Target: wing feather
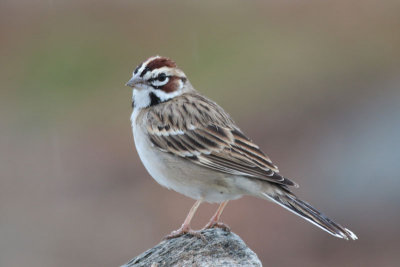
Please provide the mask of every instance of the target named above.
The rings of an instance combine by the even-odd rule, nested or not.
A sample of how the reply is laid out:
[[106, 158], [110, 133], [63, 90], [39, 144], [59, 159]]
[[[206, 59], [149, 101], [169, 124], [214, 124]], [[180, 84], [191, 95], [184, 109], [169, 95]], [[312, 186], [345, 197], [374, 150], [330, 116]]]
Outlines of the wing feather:
[[283, 185], [297, 185], [290, 180], [279, 175], [279, 170], [271, 161], [269, 157], [264, 154], [255, 143], [250, 140], [235, 124], [226, 112], [215, 103], [208, 99], [197, 94], [184, 94], [180, 97], [158, 105], [153, 107], [152, 111], [148, 111], [146, 119], [149, 138], [152, 144], [163, 152], [171, 153], [197, 164], [214, 170], [230, 174], [243, 176], [265, 180]]

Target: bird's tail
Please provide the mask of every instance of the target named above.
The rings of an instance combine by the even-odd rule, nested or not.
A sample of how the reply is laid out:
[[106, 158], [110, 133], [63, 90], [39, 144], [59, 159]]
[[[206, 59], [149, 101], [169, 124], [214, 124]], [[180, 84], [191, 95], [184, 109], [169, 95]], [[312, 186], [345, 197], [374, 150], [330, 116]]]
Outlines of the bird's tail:
[[307, 202], [301, 200], [288, 190], [284, 188], [280, 187], [278, 188], [274, 188], [274, 190], [269, 190], [265, 193], [262, 193], [263, 197], [269, 199], [308, 221], [334, 236], [348, 240], [356, 240], [357, 236], [352, 232], [348, 229], [333, 221], [307, 203]]

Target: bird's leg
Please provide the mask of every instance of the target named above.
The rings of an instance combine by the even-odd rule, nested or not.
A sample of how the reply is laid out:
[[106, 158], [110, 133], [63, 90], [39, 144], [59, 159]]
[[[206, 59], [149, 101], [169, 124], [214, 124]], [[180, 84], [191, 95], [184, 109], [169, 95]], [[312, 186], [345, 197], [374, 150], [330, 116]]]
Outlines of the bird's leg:
[[174, 231], [170, 234], [165, 237], [165, 239], [170, 239], [178, 237], [188, 233], [189, 234], [196, 236], [203, 239], [204, 238], [200, 233], [196, 232], [190, 228], [190, 223], [196, 211], [202, 202], [202, 199], [196, 201], [190, 210], [184, 222], [181, 227], [177, 230]]
[[219, 222], [220, 217], [224, 209], [228, 202], [229, 201], [225, 201], [221, 203], [216, 212], [207, 224], [203, 229], [217, 228], [221, 228], [225, 230], [226, 231], [230, 231], [230, 227], [221, 222]]

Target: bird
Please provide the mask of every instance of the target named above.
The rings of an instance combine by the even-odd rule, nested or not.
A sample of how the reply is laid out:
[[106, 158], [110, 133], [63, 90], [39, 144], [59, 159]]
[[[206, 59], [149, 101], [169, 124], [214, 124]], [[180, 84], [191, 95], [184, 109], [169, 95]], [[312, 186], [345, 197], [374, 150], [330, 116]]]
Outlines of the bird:
[[174, 238], [186, 234], [199, 235], [199, 231], [195, 231], [189, 226], [201, 202], [219, 203], [218, 209], [203, 229], [218, 227], [228, 230], [230, 228], [219, 220], [227, 202], [248, 195], [272, 201], [336, 237], [348, 240], [356, 240], [357, 236], [353, 232], [332, 220], [306, 202], [298, 198], [290, 189], [298, 187], [295, 182], [282, 176], [271, 160], [236, 124], [229, 114], [216, 103], [195, 90], [183, 71], [170, 58], [159, 56], [152, 56], [137, 66], [126, 85], [133, 88], [131, 122], [134, 141], [138, 155], [149, 174], [161, 185], [196, 200], [179, 229], [172, 232], [165, 238]]

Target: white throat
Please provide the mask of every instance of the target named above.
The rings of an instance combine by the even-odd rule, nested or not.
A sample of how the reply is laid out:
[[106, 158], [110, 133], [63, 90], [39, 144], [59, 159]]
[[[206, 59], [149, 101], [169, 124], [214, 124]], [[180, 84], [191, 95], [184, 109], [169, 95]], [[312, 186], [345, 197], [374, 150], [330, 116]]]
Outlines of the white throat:
[[141, 90], [133, 89], [132, 100], [134, 110], [135, 109], [141, 109], [149, 106], [151, 102], [151, 101], [148, 90]]

